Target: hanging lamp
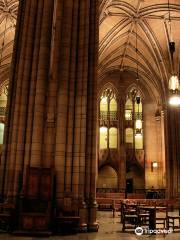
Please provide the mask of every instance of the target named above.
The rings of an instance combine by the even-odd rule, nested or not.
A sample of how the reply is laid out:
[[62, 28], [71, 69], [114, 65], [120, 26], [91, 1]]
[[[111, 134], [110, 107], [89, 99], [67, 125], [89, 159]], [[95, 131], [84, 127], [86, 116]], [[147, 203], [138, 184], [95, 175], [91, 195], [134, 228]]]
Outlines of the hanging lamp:
[[180, 88], [179, 79], [177, 75], [176, 73], [175, 75], [174, 64], [174, 60], [173, 56], [175, 51], [175, 42], [173, 41], [171, 27], [171, 20], [170, 7], [169, 0], [168, 0], [168, 4], [169, 20], [169, 49], [171, 58], [172, 66], [172, 70], [171, 75], [169, 81], [169, 104], [173, 106], [179, 106], [180, 104]]
[[[140, 94], [139, 92], [139, 88], [136, 94], [136, 98], [135, 98], [137, 106], [138, 106], [138, 112], [137, 116], [135, 120], [135, 137], [141, 137], [142, 135], [142, 121], [140, 116], [139, 107], [141, 100]], [[136, 24], [136, 54], [137, 70], [136, 75], [137, 87], [139, 84], [139, 73], [138, 69], [139, 71], [138, 66], [139, 68], [138, 63], [138, 56], [137, 51], [138, 53], [137, 42], [137, 21]]]

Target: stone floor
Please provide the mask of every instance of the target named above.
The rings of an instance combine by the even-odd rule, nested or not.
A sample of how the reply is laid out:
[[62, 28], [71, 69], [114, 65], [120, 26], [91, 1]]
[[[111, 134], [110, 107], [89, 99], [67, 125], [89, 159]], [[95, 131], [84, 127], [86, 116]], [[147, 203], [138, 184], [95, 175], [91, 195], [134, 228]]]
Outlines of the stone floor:
[[23, 237], [11, 236], [7, 234], [0, 234], [0, 240], [35, 240], [40, 239], [47, 240], [134, 240], [141, 239], [139, 240], [147, 239], [145, 238], [152, 240], [150, 239], [156, 240], [154, 239], [162, 240], [160, 239], [175, 240], [180, 240], [180, 232], [167, 234], [149, 235], [144, 235], [138, 236], [132, 231], [133, 232], [123, 233], [121, 232], [122, 226], [119, 219], [118, 213], [116, 213], [116, 217], [114, 218], [112, 217], [112, 213], [110, 212], [98, 212], [99, 231], [96, 233], [84, 233], [72, 235], [64, 236], [54, 236], [47, 238], [43, 237], [39, 238], [35, 237]]

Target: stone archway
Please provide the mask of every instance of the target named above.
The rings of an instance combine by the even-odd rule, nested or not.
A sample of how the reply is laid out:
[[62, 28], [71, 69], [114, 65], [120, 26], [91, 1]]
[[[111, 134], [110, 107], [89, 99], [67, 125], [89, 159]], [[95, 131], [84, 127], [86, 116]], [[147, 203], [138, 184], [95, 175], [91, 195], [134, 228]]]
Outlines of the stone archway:
[[118, 187], [118, 177], [117, 173], [111, 166], [107, 165], [104, 166], [99, 169], [97, 184], [97, 188], [102, 188], [117, 189]]

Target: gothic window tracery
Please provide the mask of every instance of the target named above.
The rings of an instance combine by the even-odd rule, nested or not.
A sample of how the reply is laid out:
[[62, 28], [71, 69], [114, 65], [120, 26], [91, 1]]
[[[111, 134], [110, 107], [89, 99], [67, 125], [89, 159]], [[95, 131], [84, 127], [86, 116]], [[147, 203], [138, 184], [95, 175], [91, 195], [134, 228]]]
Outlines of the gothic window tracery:
[[102, 93], [100, 97], [99, 112], [99, 145], [100, 149], [115, 148], [117, 148], [117, 140], [118, 142], [117, 135], [118, 137], [117, 124], [118, 119], [117, 110], [117, 98], [115, 93], [112, 88], [106, 88]]
[[134, 88], [127, 93], [127, 97], [125, 105], [125, 141], [128, 148], [143, 149], [143, 110], [142, 97], [139, 91], [135, 88]]

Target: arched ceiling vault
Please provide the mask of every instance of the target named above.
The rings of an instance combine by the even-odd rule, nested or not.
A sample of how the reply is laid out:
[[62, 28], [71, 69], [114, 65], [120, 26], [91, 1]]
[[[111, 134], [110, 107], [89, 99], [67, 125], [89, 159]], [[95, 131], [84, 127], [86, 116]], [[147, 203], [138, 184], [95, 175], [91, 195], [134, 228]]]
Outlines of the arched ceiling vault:
[[12, 56], [14, 40], [16, 22], [18, 7], [19, 0], [0, 0], [0, 86], [4, 84], [3, 83], [5, 80], [6, 82], [9, 77], [10, 65]]
[[[174, 55], [174, 70], [179, 76], [180, 60], [180, 30], [179, 26], [180, 20], [180, 0], [169, 0], [170, 4], [168, 6], [168, 0], [150, 0], [133, 0], [135, 1], [128, 0], [124, 1], [116, 0], [100, 0], [100, 12], [99, 45], [99, 78], [101, 79], [107, 72], [115, 70], [128, 71], [136, 74], [138, 68], [140, 79], [146, 85], [156, 89], [161, 96], [165, 96], [167, 91], [168, 79], [173, 70], [168, 44], [170, 39], [169, 8], [170, 10], [172, 38], [176, 45], [176, 49]], [[137, 49], [136, 46], [136, 35], [137, 37]]]

